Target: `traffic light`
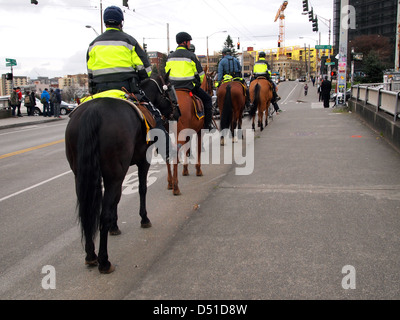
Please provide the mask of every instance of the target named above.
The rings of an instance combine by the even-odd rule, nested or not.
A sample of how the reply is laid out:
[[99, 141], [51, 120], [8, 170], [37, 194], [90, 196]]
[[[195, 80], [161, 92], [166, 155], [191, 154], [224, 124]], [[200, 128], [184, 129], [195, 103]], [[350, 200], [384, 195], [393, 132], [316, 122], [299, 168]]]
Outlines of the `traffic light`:
[[278, 41], [278, 48], [280, 48], [281, 44], [279, 40]]
[[239, 51], [240, 47], [240, 42], [237, 42], [237, 48]]
[[313, 8], [310, 9], [312, 10], [308, 12], [309, 17], [309, 21], [312, 21], [314, 19]]
[[145, 43], [144, 42], [143, 47], [144, 51], [147, 52], [147, 44]]
[[337, 76], [337, 72], [335, 71], [331, 71], [331, 79], [336, 79]]
[[6, 73], [6, 80], [13, 80], [13, 74], [11, 73]]
[[313, 33], [314, 32], [318, 32], [318, 19], [316, 16], [316, 18], [312, 20]]
[[308, 4], [308, 0], [303, 0], [303, 12], [307, 12], [309, 11], [308, 7], [309, 9]]
[[35, 0], [31, 0], [31, 4], [33, 4], [37, 5], [38, 3], [39, 2]]
[[129, 8], [128, 4], [128, 0], [123, 0], [123, 6]]

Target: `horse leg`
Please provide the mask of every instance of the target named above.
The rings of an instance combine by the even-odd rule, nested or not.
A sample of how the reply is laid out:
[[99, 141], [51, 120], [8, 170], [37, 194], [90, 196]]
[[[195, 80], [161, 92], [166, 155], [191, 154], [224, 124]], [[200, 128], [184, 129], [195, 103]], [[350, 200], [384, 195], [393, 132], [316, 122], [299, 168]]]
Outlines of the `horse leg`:
[[202, 148], [201, 139], [201, 129], [197, 134], [198, 141], [197, 146], [198, 150], [197, 151], [197, 163], [195, 167], [196, 167], [196, 176], [203, 176], [203, 174], [201, 168], [201, 152]]
[[173, 188], [173, 179], [171, 169], [171, 164], [169, 163], [165, 164], [167, 165], [167, 170], [168, 174], [167, 179], [168, 184], [167, 187], [168, 190], [172, 190]]
[[150, 165], [145, 159], [142, 163], [138, 164], [139, 189], [140, 201], [140, 211], [139, 213], [142, 219], [141, 220], [141, 227], [144, 228], [148, 228], [152, 226], [150, 221], [147, 216], [146, 204], [147, 184], [147, 178], [148, 172]]
[[185, 176], [189, 176], [188, 165], [188, 158], [190, 154], [190, 150], [185, 151], [187, 152], [182, 152], [183, 162], [183, 168], [182, 175]]
[[105, 188], [102, 206], [102, 210], [100, 218], [100, 242], [98, 258], [99, 265], [99, 269], [100, 273], [112, 273], [115, 269], [108, 259], [108, 252], [107, 248], [108, 242], [108, 233], [113, 222], [117, 218], [113, 216], [116, 214], [116, 208], [119, 202], [121, 195], [121, 186], [124, 178], [122, 178], [112, 181], [106, 181], [109, 179], [105, 179], [104, 184]]
[[86, 254], [85, 261], [85, 265], [89, 266], [90, 267], [97, 266], [98, 264], [98, 258], [96, 254], [95, 253], [95, 246], [92, 238], [90, 237], [85, 236], [85, 250]]
[[174, 163], [176, 164], [173, 164], [173, 177], [172, 181], [173, 189], [173, 194], [176, 195], [180, 195], [181, 193], [178, 184], [178, 163]]
[[263, 131], [264, 127], [263, 126], [263, 120], [262, 122], [263, 116], [263, 111], [260, 112], [259, 110], [258, 117], [258, 127], [260, 127], [260, 131]]
[[254, 132], [255, 130], [255, 114], [252, 118], [252, 128]]

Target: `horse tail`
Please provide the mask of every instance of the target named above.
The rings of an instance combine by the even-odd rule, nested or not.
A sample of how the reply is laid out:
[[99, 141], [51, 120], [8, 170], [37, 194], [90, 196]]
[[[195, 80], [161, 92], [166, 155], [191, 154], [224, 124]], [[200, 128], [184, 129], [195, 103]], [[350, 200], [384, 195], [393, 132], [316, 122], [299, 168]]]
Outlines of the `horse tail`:
[[82, 115], [81, 122], [82, 124], [79, 129], [79, 135], [77, 145], [77, 169], [76, 182], [77, 204], [79, 208], [79, 220], [81, 225], [82, 237], [85, 236], [86, 240], [92, 239], [93, 241], [99, 227], [102, 197], [102, 191], [101, 178], [99, 142], [98, 134], [101, 123], [101, 118], [96, 108], [87, 108], [86, 112]]
[[221, 116], [220, 124], [221, 126], [221, 130], [228, 128], [229, 128], [232, 121], [233, 108], [232, 103], [231, 90], [231, 86], [229, 83], [226, 88], [226, 89], [223, 108]]
[[258, 106], [260, 102], [260, 90], [261, 88], [259, 84], [257, 83], [254, 90], [254, 98], [249, 114], [252, 117], [254, 117], [256, 113]]

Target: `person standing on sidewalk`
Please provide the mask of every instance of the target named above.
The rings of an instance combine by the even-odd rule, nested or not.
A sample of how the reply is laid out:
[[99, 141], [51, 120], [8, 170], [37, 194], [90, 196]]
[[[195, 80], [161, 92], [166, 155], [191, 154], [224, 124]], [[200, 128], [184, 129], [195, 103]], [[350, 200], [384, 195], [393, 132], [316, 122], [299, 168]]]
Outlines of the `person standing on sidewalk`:
[[325, 76], [325, 80], [321, 83], [321, 95], [323, 100], [324, 106], [324, 108], [329, 108], [329, 104], [330, 94], [332, 86], [331, 82], [329, 81], [327, 76]]
[[18, 105], [18, 95], [16, 91], [18, 89], [14, 88], [10, 96], [10, 105], [12, 109], [12, 117], [16, 118], [17, 117], [16, 113], [16, 109]]
[[60, 113], [61, 96], [60, 89], [57, 88], [55, 91], [54, 109], [54, 117], [57, 118], [61, 118]]
[[43, 105], [43, 116], [45, 117], [50, 116], [49, 107], [50, 94], [49, 93], [47, 88], [45, 88], [41, 95], [41, 101]]
[[20, 87], [17, 87], [16, 91], [17, 93], [18, 99], [17, 110], [18, 108], [17, 115], [19, 117], [23, 117], [20, 109], [21, 109], [22, 98], [22, 94], [21, 89]]

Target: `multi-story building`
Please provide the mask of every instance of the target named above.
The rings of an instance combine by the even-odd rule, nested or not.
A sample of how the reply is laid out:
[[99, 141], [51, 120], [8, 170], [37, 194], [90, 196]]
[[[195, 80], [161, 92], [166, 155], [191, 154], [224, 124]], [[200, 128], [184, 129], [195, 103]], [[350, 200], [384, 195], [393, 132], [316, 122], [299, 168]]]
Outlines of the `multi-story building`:
[[28, 78], [25, 76], [15, 76], [14, 75], [13, 80], [6, 80], [6, 75], [2, 74], [1, 78], [0, 91], [0, 96], [9, 95], [11, 94], [13, 86], [14, 87], [21, 87], [21, 88], [27, 85], [28, 83]]
[[[396, 37], [397, 15], [397, 10], [398, 0], [349, 0], [349, 5], [353, 6], [355, 10], [355, 22], [356, 26], [355, 29], [350, 28], [348, 31], [348, 40], [350, 42], [357, 37], [363, 35], [379, 35], [388, 38], [393, 50], [393, 57], [390, 61], [394, 61]], [[334, 0], [333, 7], [334, 12], [333, 29], [333, 42], [335, 49], [335, 55], [337, 54], [339, 46], [339, 39], [341, 18], [340, 14], [341, 6], [341, 0]]]

